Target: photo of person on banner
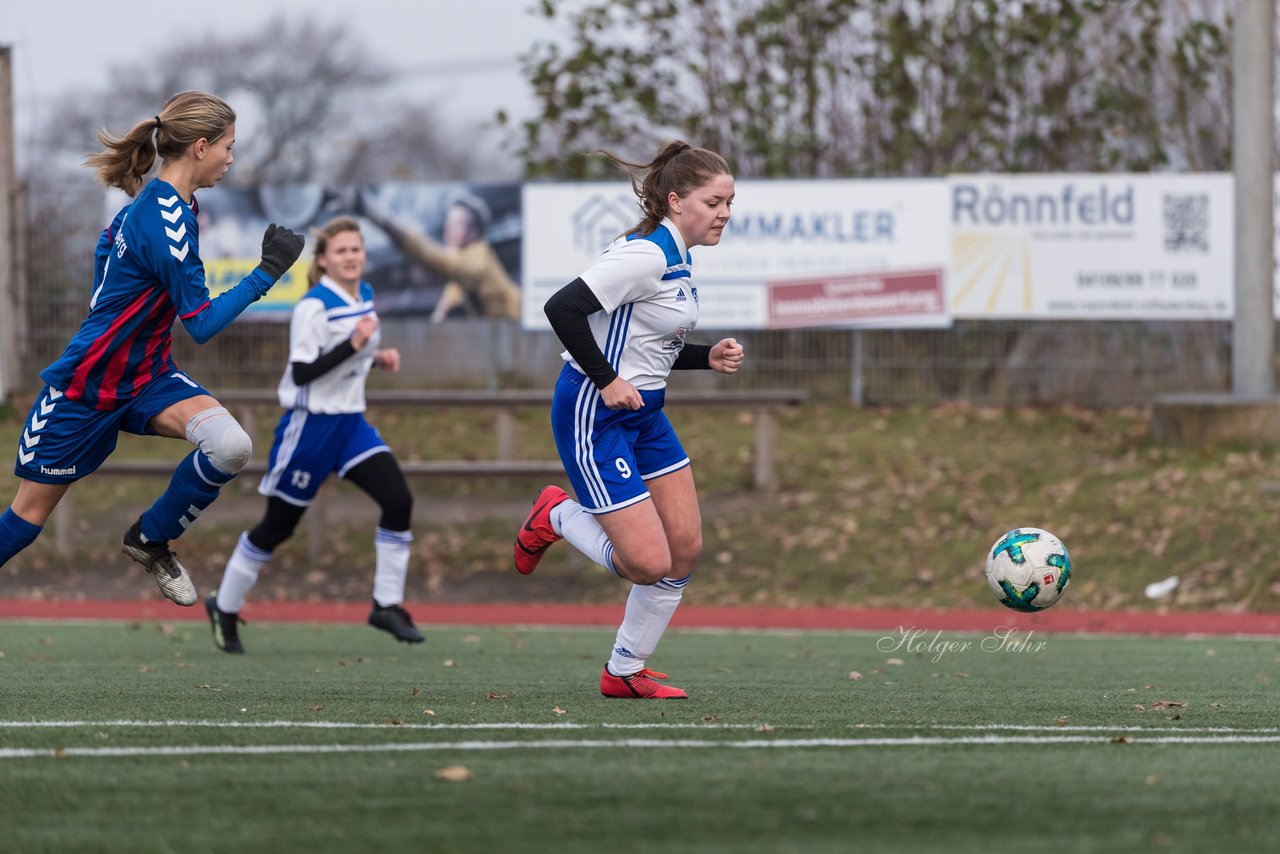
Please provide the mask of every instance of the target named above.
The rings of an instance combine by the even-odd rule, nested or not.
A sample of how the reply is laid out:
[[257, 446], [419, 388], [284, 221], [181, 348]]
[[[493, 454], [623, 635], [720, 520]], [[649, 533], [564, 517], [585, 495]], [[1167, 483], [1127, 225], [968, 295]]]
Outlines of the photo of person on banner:
[[405, 218], [391, 211], [369, 191], [357, 195], [357, 213], [383, 231], [393, 246], [408, 260], [444, 281], [439, 296], [431, 310], [431, 322], [460, 318], [519, 319], [521, 307], [520, 290], [492, 242], [494, 218], [490, 205], [479, 194], [468, 189], [454, 189], [443, 198], [443, 220], [438, 241], [424, 229], [410, 225]]
[[[318, 226], [351, 208], [351, 192], [317, 183], [295, 183], [246, 187], [215, 187], [203, 193], [197, 216], [210, 293], [216, 295], [231, 287], [253, 267], [254, 238], [270, 221], [283, 224], [299, 233], [311, 233]], [[246, 320], [287, 320], [295, 304], [309, 290], [307, 260], [286, 273], [269, 293], [246, 311]]]

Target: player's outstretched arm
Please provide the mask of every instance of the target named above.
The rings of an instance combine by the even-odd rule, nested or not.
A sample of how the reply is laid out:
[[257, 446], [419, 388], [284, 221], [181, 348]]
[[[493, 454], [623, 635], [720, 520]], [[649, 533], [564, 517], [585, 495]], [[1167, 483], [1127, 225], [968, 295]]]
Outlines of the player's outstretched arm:
[[253, 302], [262, 297], [297, 260], [305, 244], [305, 237], [284, 227], [271, 223], [265, 231], [262, 244], [262, 258], [259, 265], [234, 287], [207, 302], [197, 310], [182, 317], [184, 325], [197, 343], [203, 344], [225, 328]]

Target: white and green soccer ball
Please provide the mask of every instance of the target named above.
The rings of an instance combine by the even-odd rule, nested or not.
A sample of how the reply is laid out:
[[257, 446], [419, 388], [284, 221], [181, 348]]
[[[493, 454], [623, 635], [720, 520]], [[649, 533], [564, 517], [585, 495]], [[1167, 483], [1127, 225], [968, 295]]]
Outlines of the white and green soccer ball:
[[1013, 529], [999, 538], [988, 553], [985, 572], [987, 583], [999, 601], [1008, 608], [1026, 612], [1038, 611], [1050, 607], [1060, 599], [1070, 580], [1071, 572], [1071, 560], [1065, 547], [1059, 539], [1049, 532], [1038, 528], [1025, 527]]

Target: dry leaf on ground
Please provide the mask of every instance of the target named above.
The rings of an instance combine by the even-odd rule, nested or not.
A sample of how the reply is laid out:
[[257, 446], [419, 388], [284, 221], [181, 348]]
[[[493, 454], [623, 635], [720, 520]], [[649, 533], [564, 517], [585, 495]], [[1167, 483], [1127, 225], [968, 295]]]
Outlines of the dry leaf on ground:
[[1170, 708], [1185, 708], [1189, 704], [1185, 701], [1158, 700], [1151, 704], [1151, 710], [1160, 710]]
[[460, 782], [469, 780], [474, 776], [470, 769], [464, 766], [447, 766], [438, 769], [434, 772], [433, 776], [438, 779], [450, 782]]

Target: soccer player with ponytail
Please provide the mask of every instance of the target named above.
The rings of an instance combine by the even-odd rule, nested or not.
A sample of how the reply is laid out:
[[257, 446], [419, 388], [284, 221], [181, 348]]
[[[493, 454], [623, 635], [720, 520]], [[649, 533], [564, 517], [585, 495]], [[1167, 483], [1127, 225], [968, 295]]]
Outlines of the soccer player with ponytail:
[[[215, 186], [232, 164], [236, 114], [222, 99], [202, 92], [186, 92], [173, 96], [156, 115], [139, 122], [123, 137], [99, 133], [104, 150], [86, 159], [105, 185], [119, 188], [134, 199], [116, 215], [98, 240], [88, 313], [62, 355], [39, 375], [45, 384], [36, 397], [18, 442], [15, 475], [21, 480], [12, 504], [0, 517], [0, 566], [32, 543], [69, 486], [97, 470], [115, 448], [119, 432], [184, 439], [197, 447], [178, 464], [166, 491], [125, 531], [122, 550], [151, 573], [165, 596], [180, 605], [193, 606], [199, 597], [187, 572], [169, 547], [249, 461], [252, 441], [240, 425], [212, 395], [178, 368], [171, 354], [172, 326], [178, 319], [198, 344], [208, 341], [269, 290], [301, 254], [304, 237], [272, 223], [264, 233], [261, 263], [235, 287], [211, 299], [200, 257], [195, 190]], [[159, 174], [143, 183], [158, 158]]]
[[735, 374], [743, 360], [743, 347], [731, 337], [709, 346], [684, 341], [699, 319], [699, 295], [692, 276], [691, 247], [718, 245], [734, 199], [734, 182], [725, 160], [717, 153], [676, 141], [663, 146], [649, 163], [638, 164], [608, 155], [628, 171], [644, 217], [634, 228], [614, 241], [590, 268], [547, 300], [545, 312], [566, 351], [552, 406], [551, 429], [577, 500], [555, 485], [543, 487], [517, 535], [513, 557], [519, 573], [532, 573], [548, 546], [563, 538], [592, 560], [632, 584], [622, 623], [599, 683], [602, 695], [617, 698], [686, 698], [684, 690], [660, 683], [667, 676], [646, 667], [679, 603], [702, 546], [700, 511], [690, 462], [663, 409], [667, 378], [671, 370], [706, 369]]
[[269, 456], [269, 469], [258, 488], [267, 498], [265, 513], [255, 528], [242, 533], [225, 569], [217, 594], [205, 600], [215, 645], [227, 653], [242, 654], [246, 651], [239, 635], [240, 611], [275, 549], [289, 538], [323, 484], [332, 473], [356, 485], [379, 505], [380, 515], [374, 536], [372, 607], [367, 623], [409, 644], [425, 640], [403, 604], [412, 543], [411, 519], [413, 499], [401, 468], [375, 427], [366, 420], [365, 385], [371, 368], [395, 372], [401, 367], [399, 350], [382, 346], [372, 286], [363, 279], [367, 255], [359, 224], [349, 217], [338, 217], [323, 225], [315, 235], [309, 290], [297, 303], [291, 316], [289, 360], [277, 389], [284, 409]]

